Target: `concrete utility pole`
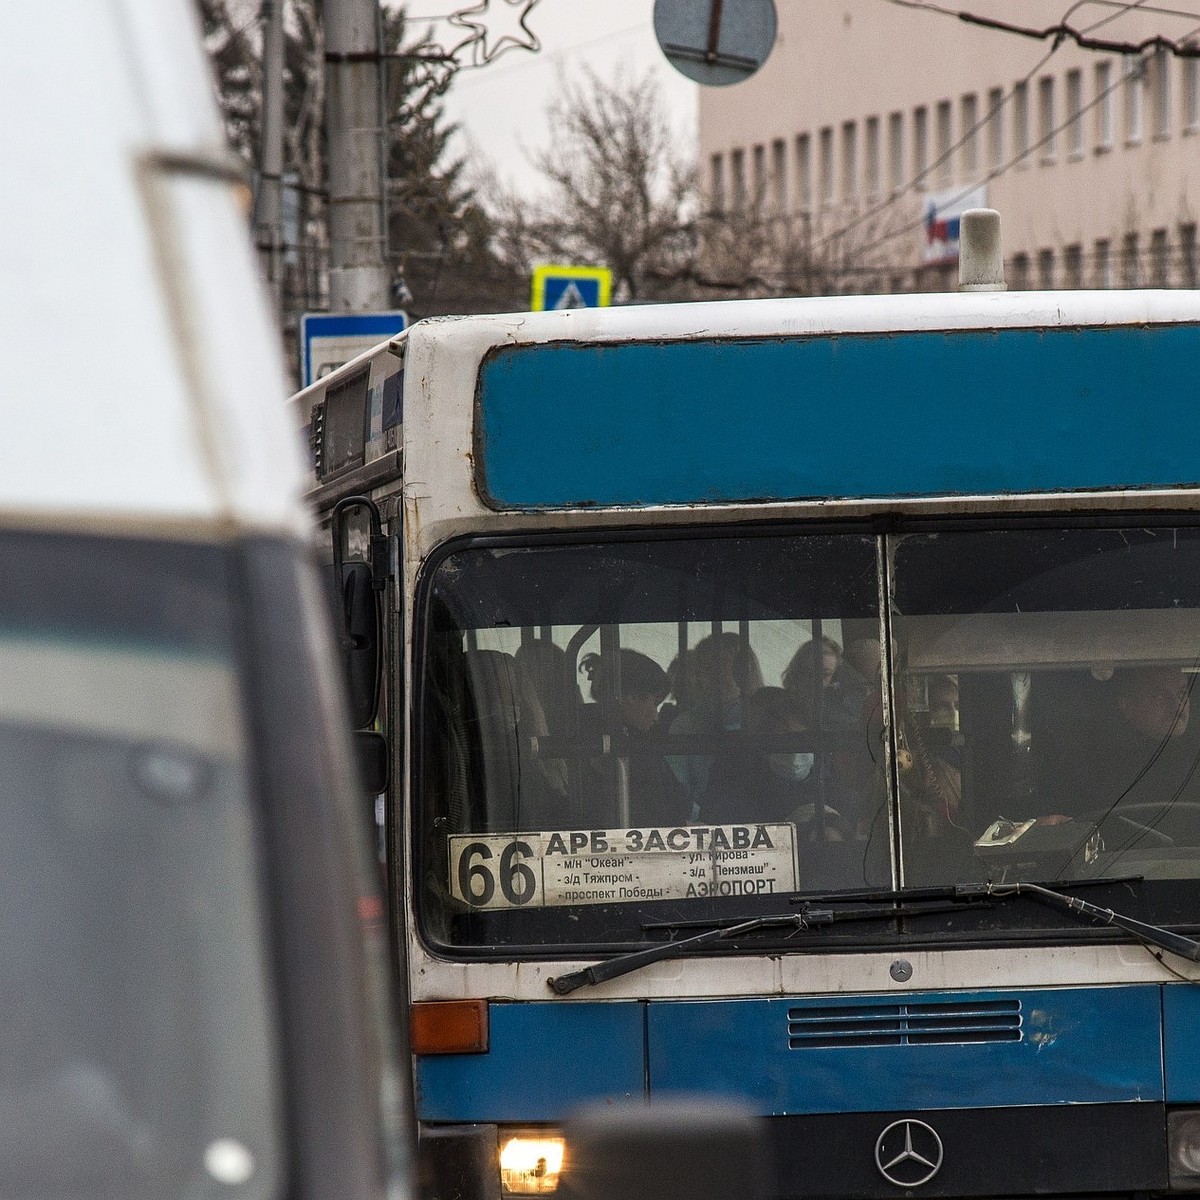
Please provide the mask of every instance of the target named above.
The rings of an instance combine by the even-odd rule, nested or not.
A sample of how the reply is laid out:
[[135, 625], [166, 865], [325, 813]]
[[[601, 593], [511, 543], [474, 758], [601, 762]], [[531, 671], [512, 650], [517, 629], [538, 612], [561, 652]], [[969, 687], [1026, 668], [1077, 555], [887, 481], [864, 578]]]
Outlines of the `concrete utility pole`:
[[330, 265], [330, 309], [334, 312], [364, 312], [390, 309], [389, 272], [384, 258], [382, 121], [380, 75], [380, 14], [378, 0], [323, 0], [326, 53], [326, 113], [328, 156]]
[[260, 178], [255, 215], [256, 242], [261, 255], [264, 274], [272, 290], [277, 310], [282, 312], [283, 274], [282, 192], [284, 103], [283, 72], [284, 61], [283, 14], [284, 0], [263, 0], [262, 13], [264, 24], [263, 68], [263, 100], [260, 157]]

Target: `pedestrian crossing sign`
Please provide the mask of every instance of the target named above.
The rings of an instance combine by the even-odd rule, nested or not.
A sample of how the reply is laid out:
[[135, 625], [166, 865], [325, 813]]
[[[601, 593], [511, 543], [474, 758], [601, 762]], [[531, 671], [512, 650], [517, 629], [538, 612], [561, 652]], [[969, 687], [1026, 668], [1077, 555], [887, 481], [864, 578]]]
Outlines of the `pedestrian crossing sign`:
[[533, 274], [531, 310], [535, 311], [608, 306], [610, 302], [612, 278], [611, 269], [603, 267], [551, 265], [535, 267]]

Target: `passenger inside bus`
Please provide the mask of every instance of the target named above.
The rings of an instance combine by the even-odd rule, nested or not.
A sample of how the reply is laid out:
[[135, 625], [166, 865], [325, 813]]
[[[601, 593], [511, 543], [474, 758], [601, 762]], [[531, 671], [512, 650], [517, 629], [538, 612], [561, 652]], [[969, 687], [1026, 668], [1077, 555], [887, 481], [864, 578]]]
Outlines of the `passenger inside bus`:
[[[811, 709], [800, 695], [786, 688], [764, 687], [746, 697], [742, 732], [750, 737], [757, 735], [753, 749], [728, 751], [718, 756], [699, 816], [705, 824], [725, 824], [750, 821], [795, 823], [801, 840], [846, 841], [852, 832], [845, 818], [822, 797], [821, 775], [813, 749], [797, 749], [794, 736], [811, 732]], [[770, 737], [778, 735], [778, 745], [772, 750]]]
[[[959, 731], [959, 717], [960, 695], [957, 679], [951, 675], [937, 675], [930, 680], [927, 688], [928, 700], [929, 724], [931, 729], [942, 730], [948, 734]], [[954, 760], [958, 757], [956, 749], [951, 742], [941, 754], [954, 764], [958, 765]]]
[[943, 884], [976, 877], [978, 870], [974, 855], [975, 829], [964, 805], [961, 754], [950, 734], [958, 712], [958, 681], [950, 675], [908, 676], [897, 697], [902, 715], [898, 730], [896, 761], [902, 819], [905, 880], [912, 885]]
[[587, 759], [585, 789], [589, 795], [588, 812], [594, 821], [616, 820], [621, 811], [620, 789], [628, 788], [630, 826], [678, 825], [685, 820], [689, 806], [687, 795], [677, 777], [667, 765], [658, 709], [668, 695], [669, 685], [666, 672], [651, 657], [630, 649], [621, 649], [617, 658], [593, 653], [584, 656], [579, 667], [588, 680], [590, 698], [596, 703], [581, 708], [580, 733], [593, 732], [620, 737], [616, 754]]
[[810, 639], [799, 646], [782, 675], [783, 686], [802, 698], [811, 715], [811, 724], [823, 734], [823, 776], [827, 802], [833, 805], [861, 836], [866, 834], [868, 800], [882, 756], [877, 749], [882, 728], [882, 704], [878, 638], [856, 638], [853, 645], [861, 670], [842, 651], [841, 645], [831, 637], [821, 636], [819, 658], [817, 641]]
[[1101, 823], [1110, 817], [1159, 825], [1171, 806], [1200, 803], [1200, 724], [1190, 721], [1190, 698], [1197, 677], [1174, 666], [1158, 665], [1117, 670], [1110, 679], [1093, 681], [1093, 710], [1076, 713], [1077, 736], [1045, 748], [1047, 763], [1043, 778], [1043, 806], [1055, 807], [1057, 815]]
[[809, 640], [799, 647], [783, 673], [782, 686], [821, 703], [821, 727], [827, 729], [858, 730], [869, 689], [868, 683], [843, 656], [841, 645], [832, 638], [824, 635], [820, 640], [820, 655], [817, 641]]
[[[736, 731], [741, 728], [744, 699], [763, 685], [762, 671], [757, 657], [749, 645], [733, 632], [711, 633], [677, 658], [669, 670], [678, 713], [670, 725], [670, 734], [688, 736]], [[712, 754], [673, 755], [669, 760], [671, 768], [693, 801], [696, 815], [708, 785], [714, 762]]]
[[847, 640], [844, 653], [845, 659], [863, 681], [868, 689], [879, 689], [881, 682], [881, 645], [877, 636], [859, 636]]

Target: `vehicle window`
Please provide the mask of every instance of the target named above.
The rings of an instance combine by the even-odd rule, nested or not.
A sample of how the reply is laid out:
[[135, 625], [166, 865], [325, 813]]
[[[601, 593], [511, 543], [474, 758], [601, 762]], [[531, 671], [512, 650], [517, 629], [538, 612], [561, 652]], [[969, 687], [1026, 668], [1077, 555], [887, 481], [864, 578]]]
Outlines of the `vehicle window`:
[[214, 549], [25, 535], [0, 538], [5, 568], [0, 584], [0, 1003], [0, 1191], [6, 1196], [168, 1196], [212, 1194], [215, 1187], [240, 1196], [272, 1196], [282, 1184], [272, 1009], [268, 1001], [255, 826], [249, 798], [245, 738], [223, 559]]
[[609, 541], [585, 546], [466, 547], [442, 557], [426, 590], [427, 626], [424, 690], [425, 914], [437, 939], [471, 945], [512, 939], [537, 945], [575, 941], [583, 928], [633, 934], [649, 906], [787, 906], [791, 893], [851, 888], [891, 880], [882, 762], [883, 724], [880, 691], [877, 544], [870, 536], [771, 536]]
[[892, 622], [897, 658], [898, 738], [908, 749], [899, 778], [906, 882], [949, 883], [970, 874], [1001, 880], [1143, 875], [1149, 880], [1194, 879], [1200, 872], [1200, 717], [1191, 705], [1200, 666], [1200, 531], [1190, 527], [1065, 530], [1038, 529], [915, 535], [898, 539], [893, 549]]
[[[1200, 871], [1200, 718], [1192, 718], [1192, 692], [1200, 672], [1200, 530], [1133, 528], [950, 530], [883, 537], [807, 533], [613, 540], [587, 545], [468, 545], [444, 553], [426, 579], [420, 787], [421, 911], [427, 937], [450, 947], [623, 944], [645, 938], [645, 926], [792, 911], [806, 896], [969, 883], [1139, 877], [1144, 883], [1126, 905], [1147, 921], [1188, 921], [1189, 890]], [[1071, 918], [1012, 905], [992, 916], [979, 907], [938, 917], [943, 935], [1010, 931], [1019, 924], [1081, 931]], [[821, 936], [865, 943], [930, 935], [925, 925], [870, 921]], [[887, 563], [887, 654], [877, 608], [880, 561]]]

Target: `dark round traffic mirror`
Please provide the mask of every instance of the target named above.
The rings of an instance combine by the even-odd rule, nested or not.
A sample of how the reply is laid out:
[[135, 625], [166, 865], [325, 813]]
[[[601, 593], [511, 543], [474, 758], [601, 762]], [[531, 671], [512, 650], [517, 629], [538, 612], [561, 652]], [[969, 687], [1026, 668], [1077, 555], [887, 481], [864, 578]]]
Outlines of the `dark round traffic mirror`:
[[755, 73], [768, 57], [775, 41], [777, 22], [774, 0], [655, 0], [654, 27], [658, 42], [669, 62], [686, 77], [702, 85], [725, 86], [743, 81]]

